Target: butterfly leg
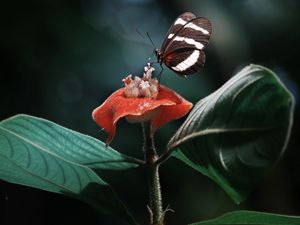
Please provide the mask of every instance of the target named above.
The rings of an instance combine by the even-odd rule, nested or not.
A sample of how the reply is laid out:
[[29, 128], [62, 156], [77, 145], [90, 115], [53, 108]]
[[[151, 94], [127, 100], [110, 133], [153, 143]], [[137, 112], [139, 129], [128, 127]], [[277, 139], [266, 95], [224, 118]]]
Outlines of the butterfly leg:
[[162, 65], [163, 64], [159, 64], [161, 69], [157, 77], [159, 84], [160, 82], [161, 76], [164, 69]]

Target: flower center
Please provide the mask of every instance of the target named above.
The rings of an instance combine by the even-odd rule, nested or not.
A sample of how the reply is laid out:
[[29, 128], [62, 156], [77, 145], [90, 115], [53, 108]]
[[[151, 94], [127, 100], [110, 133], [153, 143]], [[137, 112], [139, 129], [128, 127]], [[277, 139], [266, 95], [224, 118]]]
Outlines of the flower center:
[[158, 94], [158, 81], [156, 78], [152, 78], [152, 73], [155, 69], [148, 64], [149, 65], [144, 68], [144, 73], [142, 78], [137, 76], [135, 76], [132, 80], [132, 75], [128, 75], [125, 79], [121, 80], [124, 82], [125, 86], [124, 91], [124, 95], [128, 98], [146, 97], [149, 98], [156, 98]]

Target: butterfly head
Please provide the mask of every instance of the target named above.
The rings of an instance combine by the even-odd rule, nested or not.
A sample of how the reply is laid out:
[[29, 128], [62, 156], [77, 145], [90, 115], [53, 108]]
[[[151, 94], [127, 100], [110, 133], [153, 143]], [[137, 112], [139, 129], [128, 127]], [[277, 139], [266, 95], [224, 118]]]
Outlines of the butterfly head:
[[159, 49], [155, 48], [153, 51], [155, 55], [157, 58], [157, 63], [160, 63], [161, 65], [162, 61], [161, 52]]

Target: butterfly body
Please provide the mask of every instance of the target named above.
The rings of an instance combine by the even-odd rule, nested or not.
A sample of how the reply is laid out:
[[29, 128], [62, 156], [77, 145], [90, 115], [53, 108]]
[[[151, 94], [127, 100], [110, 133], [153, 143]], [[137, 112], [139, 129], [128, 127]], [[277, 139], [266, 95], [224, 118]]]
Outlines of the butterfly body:
[[205, 60], [205, 54], [203, 50], [207, 46], [212, 30], [210, 21], [205, 18], [201, 17], [196, 17], [193, 13], [187, 12], [182, 14], [178, 17], [170, 28], [162, 45], [160, 50], [158, 49], [154, 49], [154, 52], [157, 58], [157, 62], [162, 65], [163, 63], [169, 68], [179, 75], [184, 76], [189, 75], [195, 73], [204, 66]]

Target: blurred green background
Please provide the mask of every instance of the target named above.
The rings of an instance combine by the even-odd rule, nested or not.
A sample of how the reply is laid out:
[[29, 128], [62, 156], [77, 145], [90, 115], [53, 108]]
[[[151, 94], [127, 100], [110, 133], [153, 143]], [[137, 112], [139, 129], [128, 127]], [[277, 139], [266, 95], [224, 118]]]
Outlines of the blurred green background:
[[[24, 113], [45, 118], [72, 129], [105, 140], [106, 134], [91, 119], [91, 111], [98, 106], [115, 90], [122, 86], [122, 78], [129, 74], [140, 75], [153, 50], [150, 41], [145, 37], [145, 32], [149, 32], [156, 46], [160, 46], [169, 27], [177, 16], [186, 11], [191, 11], [198, 16], [204, 16], [213, 22], [213, 32], [211, 41], [206, 51], [207, 57], [205, 68], [197, 74], [184, 79], [165, 68], [161, 80], [163, 84], [175, 90], [184, 97], [194, 103], [218, 88], [245, 65], [252, 63], [265, 65], [275, 71], [295, 97], [294, 124], [291, 139], [286, 152], [282, 159], [270, 174], [257, 187], [245, 202], [238, 206], [233, 203], [220, 188], [207, 178], [187, 167], [182, 163], [173, 159], [161, 168], [161, 176], [164, 205], [168, 206], [176, 212], [167, 214], [167, 224], [180, 225], [217, 216], [230, 210], [239, 209], [259, 210], [277, 213], [300, 215], [300, 177], [299, 103], [300, 69], [299, 65], [300, 39], [300, 2], [296, 0], [226, 0], [222, 1], [212, 0], [163, 1], [147, 0], [61, 0], [6, 1], [1, 3], [1, 29], [0, 112], [1, 120], [19, 113]], [[57, 195], [0, 181], [0, 224], [45, 224], [120, 224], [106, 217], [98, 217], [90, 207], [78, 201]], [[136, 170], [120, 174], [101, 173], [123, 199], [130, 202], [129, 207], [144, 224], [146, 208], [145, 178], [142, 171]], [[120, 121], [118, 125], [117, 134], [111, 146], [123, 153], [141, 157], [142, 136], [140, 126]], [[167, 141], [183, 120], [179, 120], [165, 126], [156, 135], [156, 142], [159, 149], [163, 150]]]

